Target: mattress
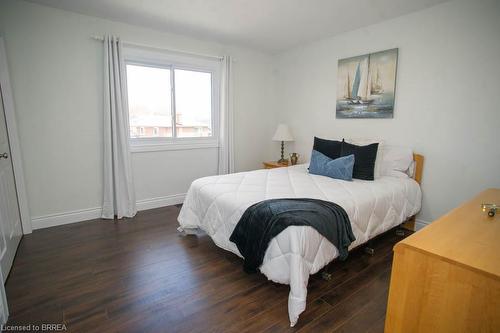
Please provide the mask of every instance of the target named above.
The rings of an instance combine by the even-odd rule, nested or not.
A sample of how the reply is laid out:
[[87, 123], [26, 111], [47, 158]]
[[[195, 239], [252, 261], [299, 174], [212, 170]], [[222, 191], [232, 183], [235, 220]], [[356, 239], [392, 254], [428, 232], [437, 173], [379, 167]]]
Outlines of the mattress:
[[[344, 208], [349, 216], [356, 239], [349, 248], [353, 248], [398, 225], [417, 213], [421, 207], [421, 191], [419, 185], [413, 179], [385, 176], [372, 181], [354, 180], [350, 182], [307, 173], [307, 164], [290, 167], [260, 170], [200, 178], [191, 184], [178, 218], [180, 231], [190, 232], [194, 229], [202, 229], [212, 238], [216, 245], [241, 257], [236, 245], [229, 241], [230, 235], [246, 209], [251, 205], [266, 199], [281, 198], [312, 198], [335, 202]], [[288, 303], [289, 318], [291, 326], [295, 325], [300, 314], [305, 310], [309, 275], [314, 274], [338, 256], [337, 249], [325, 238], [314, 229], [308, 226], [293, 226], [286, 229], [270, 241], [260, 271], [274, 282], [291, 285]]]

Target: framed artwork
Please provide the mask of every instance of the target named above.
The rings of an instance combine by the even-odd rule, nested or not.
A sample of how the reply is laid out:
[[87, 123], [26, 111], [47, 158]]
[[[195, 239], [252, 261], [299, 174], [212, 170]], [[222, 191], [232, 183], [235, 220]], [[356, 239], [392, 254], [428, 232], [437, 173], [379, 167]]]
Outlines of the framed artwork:
[[397, 66], [398, 48], [344, 59], [338, 60], [336, 115], [337, 118], [393, 118], [395, 94], [395, 89]]

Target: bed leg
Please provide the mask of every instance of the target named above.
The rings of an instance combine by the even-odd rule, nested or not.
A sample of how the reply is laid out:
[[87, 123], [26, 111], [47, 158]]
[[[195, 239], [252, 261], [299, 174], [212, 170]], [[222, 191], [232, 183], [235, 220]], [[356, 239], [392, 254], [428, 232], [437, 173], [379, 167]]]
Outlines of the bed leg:
[[321, 274], [322, 279], [326, 281], [330, 281], [332, 277], [333, 276], [329, 273], [325, 271], [324, 270]]
[[415, 216], [411, 216], [407, 221], [403, 222], [401, 226], [405, 229], [413, 232], [416, 230], [415, 226], [416, 220]]
[[375, 249], [369, 246], [367, 246], [364, 248], [364, 252], [370, 255], [374, 255], [375, 250], [373, 250]]
[[198, 235], [197, 234], [198, 229], [193, 229], [178, 227], [177, 230], [179, 232], [180, 236], [194, 235]]
[[402, 228], [397, 228], [395, 232], [397, 236], [399, 236], [404, 237], [405, 235], [405, 230]]

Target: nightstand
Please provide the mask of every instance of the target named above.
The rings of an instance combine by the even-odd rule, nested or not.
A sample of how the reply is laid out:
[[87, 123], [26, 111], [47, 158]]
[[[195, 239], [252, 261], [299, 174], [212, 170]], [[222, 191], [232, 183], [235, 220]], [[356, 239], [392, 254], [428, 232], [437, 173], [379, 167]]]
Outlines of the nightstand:
[[263, 165], [265, 169], [270, 169], [283, 167], [287, 167], [289, 166], [289, 162], [288, 161], [285, 163], [279, 163], [275, 161], [271, 161], [269, 162], [263, 162]]

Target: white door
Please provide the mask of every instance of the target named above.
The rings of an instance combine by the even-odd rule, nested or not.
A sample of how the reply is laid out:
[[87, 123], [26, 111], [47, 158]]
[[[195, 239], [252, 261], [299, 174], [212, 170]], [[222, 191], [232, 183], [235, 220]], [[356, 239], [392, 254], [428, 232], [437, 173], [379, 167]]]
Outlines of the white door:
[[22, 229], [18, 202], [14, 178], [13, 168], [10, 156], [10, 150], [6, 124], [5, 118], [3, 98], [0, 85], [0, 235], [0, 266], [3, 273], [3, 281], [4, 283], [10, 271], [16, 251], [22, 235]]
[[[7, 322], [9, 314], [8, 306], [7, 301], [5, 289], [3, 284], [4, 283], [0, 284], [0, 324], [3, 325]], [[0, 280], [3, 280], [3, 275], [0, 267]]]

